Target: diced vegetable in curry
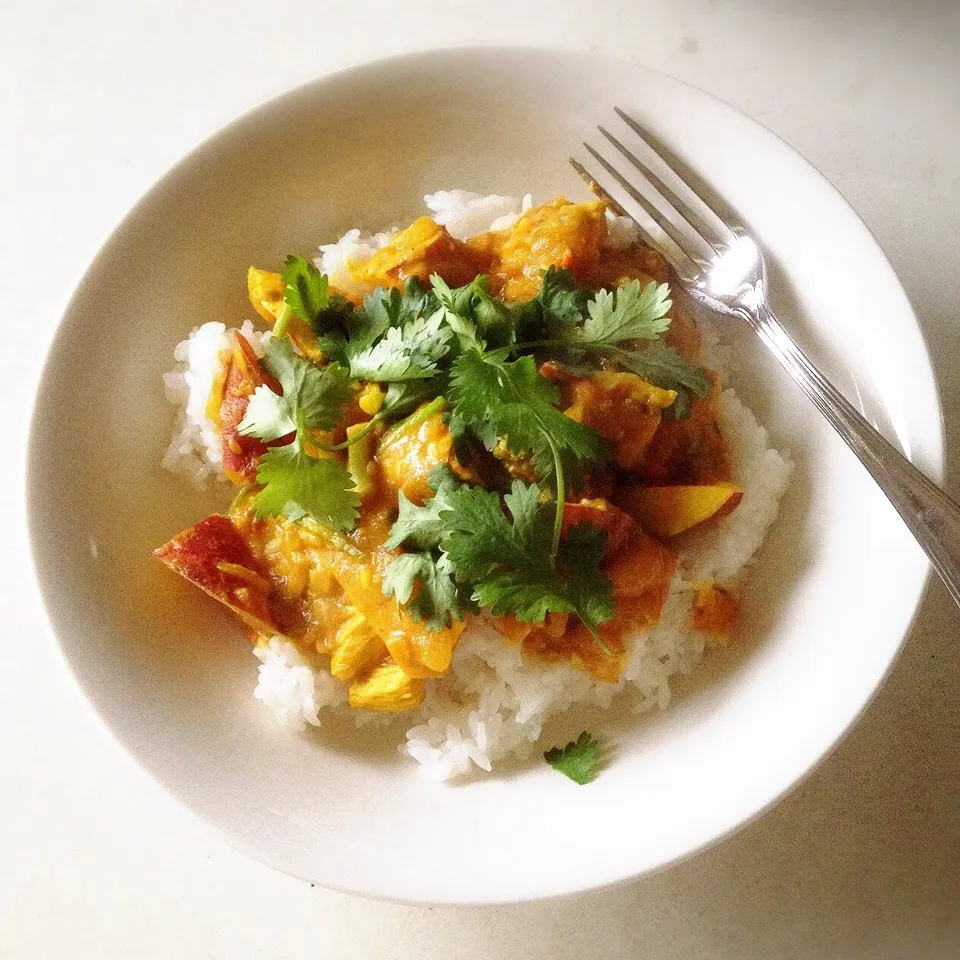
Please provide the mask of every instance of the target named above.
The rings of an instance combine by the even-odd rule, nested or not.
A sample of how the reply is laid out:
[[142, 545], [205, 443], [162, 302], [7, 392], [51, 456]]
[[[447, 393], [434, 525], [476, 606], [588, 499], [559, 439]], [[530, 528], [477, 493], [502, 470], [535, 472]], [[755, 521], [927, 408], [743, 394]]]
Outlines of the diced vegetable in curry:
[[[472, 619], [486, 617], [527, 656], [568, 664], [606, 682], [618, 681], [631, 635], [658, 622], [677, 563], [670, 539], [723, 516], [740, 502], [717, 418], [718, 378], [697, 365], [700, 335], [680, 304], [669, 296], [670, 269], [660, 256], [642, 245], [613, 252], [604, 249], [607, 221], [603, 202], [572, 203], [560, 198], [525, 212], [510, 228], [459, 241], [428, 217], [420, 217], [352, 271], [357, 282], [377, 289], [363, 299], [337, 292], [309, 261], [290, 256], [280, 274], [251, 266], [247, 279], [250, 303], [274, 332], [261, 357], [240, 333], [210, 398], [209, 415], [220, 428], [224, 472], [241, 489], [226, 515], [212, 515], [155, 552], [161, 561], [236, 612], [252, 637], [282, 635], [302, 650], [328, 658], [331, 675], [347, 686], [350, 706], [375, 711], [407, 711], [420, 705], [430, 682], [447, 674], [460, 635]], [[695, 592], [694, 625], [722, 643], [730, 638], [737, 600], [718, 585], [704, 584]]]

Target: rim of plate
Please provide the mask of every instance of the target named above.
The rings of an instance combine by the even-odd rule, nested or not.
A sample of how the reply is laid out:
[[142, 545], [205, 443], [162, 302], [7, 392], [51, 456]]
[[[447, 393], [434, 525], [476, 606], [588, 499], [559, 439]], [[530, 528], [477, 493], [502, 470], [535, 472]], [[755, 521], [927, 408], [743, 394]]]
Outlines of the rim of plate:
[[[33, 478], [38, 468], [38, 411], [66, 323], [87, 283], [91, 281], [98, 265], [156, 192], [167, 186], [189, 164], [234, 131], [289, 100], [309, 94], [321, 95], [324, 88], [430, 61], [468, 57], [480, 60], [522, 56], [554, 59], [556, 66], [571, 62], [602, 64], [608, 68], [656, 77], [710, 103], [714, 110], [727, 111], [753, 127], [757, 134], [801, 166], [807, 176], [817, 181], [820, 189], [839, 201], [850, 227], [855, 229], [902, 296], [903, 335], [916, 338], [914, 360], [923, 366], [918, 407], [928, 409], [930, 433], [919, 440], [921, 466], [932, 480], [942, 485], [945, 471], [945, 429], [937, 381], [925, 335], [902, 285], [877, 238], [849, 202], [816, 166], [774, 131], [721, 98], [687, 81], [623, 58], [561, 48], [518, 45], [481, 46], [468, 44], [418, 50], [402, 54], [375, 58], [321, 76], [263, 100], [208, 135], [158, 177], [112, 229], [91, 259], [68, 301], [49, 344], [31, 409], [25, 476], [26, 509], [31, 566], [61, 663], [66, 667], [85, 707], [122, 751], [167, 795], [232, 847], [273, 868], [313, 884], [318, 882], [212, 820], [159, 776], [112, 727], [74, 671], [60, 632], [63, 628], [54, 620], [49, 596], [41, 578], [37, 529], [41, 521], [37, 513]], [[810, 776], [850, 732], [879, 691], [899, 655], [917, 615], [933, 572], [925, 560], [908, 616], [904, 620], [897, 647], [866, 700], [856, 708], [845, 723], [808, 766], [761, 805], [722, 830], [654, 866], [612, 874], [597, 882], [590, 881], [538, 894], [475, 898], [455, 896], [444, 899], [409, 898], [392, 890], [322, 881], [326, 889], [397, 903], [444, 906], [493, 906], [544, 899], [558, 899], [621, 885], [664, 870], [693, 857], [743, 829], [772, 808]], [[612, 104], [597, 105], [597, 116]]]

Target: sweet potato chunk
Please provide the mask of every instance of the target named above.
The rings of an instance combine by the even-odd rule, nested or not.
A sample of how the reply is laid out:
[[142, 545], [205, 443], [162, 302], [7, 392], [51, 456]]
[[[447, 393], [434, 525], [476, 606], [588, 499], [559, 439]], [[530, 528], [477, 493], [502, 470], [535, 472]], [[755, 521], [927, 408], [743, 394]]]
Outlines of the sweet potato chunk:
[[731, 483], [719, 483], [710, 485], [686, 485], [620, 488], [617, 499], [620, 506], [639, 522], [645, 531], [657, 537], [669, 537], [682, 533], [708, 521], [718, 519], [730, 513], [739, 503], [743, 495], [742, 490]]
[[383, 436], [377, 455], [383, 479], [390, 491], [391, 497], [395, 499], [398, 491], [402, 491], [408, 499], [417, 504], [421, 504], [433, 495], [429, 485], [429, 474], [435, 467], [450, 463], [453, 457], [453, 441], [448, 427], [443, 421], [441, 413], [437, 412], [418, 422], [415, 414], [408, 424], [402, 424]]
[[227, 606], [257, 633], [279, 633], [269, 600], [270, 584], [261, 574], [247, 545], [228, 517], [215, 514], [179, 534], [163, 546], [154, 551], [154, 555], [163, 563], [211, 596]]

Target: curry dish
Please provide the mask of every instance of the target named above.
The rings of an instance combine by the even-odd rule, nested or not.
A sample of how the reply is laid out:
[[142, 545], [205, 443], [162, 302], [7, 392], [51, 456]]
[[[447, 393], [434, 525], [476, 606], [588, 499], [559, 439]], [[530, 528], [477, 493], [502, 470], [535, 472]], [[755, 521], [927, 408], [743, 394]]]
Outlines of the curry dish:
[[[459, 637], [472, 621], [481, 617], [528, 658], [567, 666], [609, 683], [619, 680], [632, 637], [658, 623], [676, 567], [676, 539], [731, 512], [741, 499], [718, 418], [719, 376], [701, 366], [699, 330], [670, 289], [672, 273], [661, 255], [638, 243], [616, 249], [607, 246], [608, 217], [603, 202], [573, 203], [560, 198], [523, 212], [510, 226], [459, 241], [430, 217], [418, 218], [350, 271], [366, 295], [336, 288], [309, 260], [291, 256], [280, 273], [251, 267], [247, 280], [250, 303], [273, 335], [247, 338], [238, 331], [208, 400], [207, 415], [219, 432], [223, 472], [238, 489], [229, 510], [200, 521], [155, 552], [161, 561], [234, 611], [253, 641], [278, 635], [321, 662], [346, 687], [350, 707], [394, 713], [419, 707], [431, 682], [448, 674]], [[731, 638], [737, 601], [722, 583], [696, 583], [691, 624], [721, 644]]]

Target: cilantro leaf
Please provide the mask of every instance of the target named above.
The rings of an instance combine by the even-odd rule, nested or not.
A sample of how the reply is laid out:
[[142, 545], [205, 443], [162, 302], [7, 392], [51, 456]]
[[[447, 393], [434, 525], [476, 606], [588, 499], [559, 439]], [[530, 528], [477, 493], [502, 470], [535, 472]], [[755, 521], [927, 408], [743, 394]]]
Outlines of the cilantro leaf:
[[445, 528], [441, 546], [459, 580], [473, 581], [473, 600], [496, 615], [509, 614], [524, 622], [542, 622], [549, 612], [576, 614], [596, 637], [597, 625], [613, 617], [614, 607], [611, 584], [599, 570], [606, 543], [606, 534], [588, 525], [577, 527], [561, 542], [555, 567], [551, 562], [550, 549], [557, 504], [539, 502], [540, 487], [517, 480], [503, 500], [511, 516], [506, 518], [498, 494], [464, 486], [448, 494], [449, 508], [439, 514]]
[[512, 523], [505, 515], [499, 494], [478, 488], [463, 487], [451, 493], [442, 544], [460, 578], [478, 582], [499, 567], [507, 567], [533, 576], [534, 572], [553, 576], [549, 558], [555, 504], [546, 504], [538, 513], [539, 486], [515, 480], [509, 493], [502, 499], [511, 513]]
[[398, 326], [390, 327], [378, 341], [350, 358], [350, 372], [354, 378], [378, 382], [393, 382], [416, 379], [428, 379], [437, 372], [437, 362], [448, 352], [448, 345], [453, 336], [453, 331], [445, 325], [443, 315], [438, 311], [427, 319], [421, 317]]
[[391, 382], [388, 386], [380, 413], [381, 419], [398, 420], [413, 412], [425, 402], [434, 399], [444, 391], [447, 379], [439, 372], [430, 379]]
[[264, 487], [254, 497], [256, 516], [284, 515], [296, 521], [309, 515], [336, 532], [350, 530], [355, 524], [360, 500], [346, 467], [336, 460], [314, 458], [304, 453], [299, 437], [292, 444], [272, 448], [260, 459], [256, 481]]
[[638, 375], [659, 387], [677, 392], [677, 398], [665, 414], [677, 418], [683, 418], [689, 415], [690, 404], [693, 396], [706, 397], [714, 385], [703, 369], [690, 363], [665, 342], [657, 341], [640, 350], [618, 351], [612, 354], [620, 366]]
[[504, 438], [508, 449], [515, 454], [532, 451], [534, 466], [540, 476], [549, 476], [554, 469], [557, 458], [568, 455], [576, 460], [598, 463], [604, 459], [605, 447], [601, 438], [594, 430], [567, 417], [553, 406], [560, 400], [559, 390], [537, 372], [533, 358], [526, 355], [512, 362], [470, 351], [461, 355], [455, 362], [449, 393], [457, 419], [487, 441], [493, 433]]
[[391, 528], [385, 545], [389, 550], [403, 545], [415, 550], [428, 550], [439, 546], [444, 528], [441, 512], [451, 509], [450, 494], [459, 486], [448, 467], [440, 466], [431, 471], [429, 481], [435, 495], [420, 506], [413, 503], [400, 490], [398, 517]]
[[312, 326], [318, 314], [328, 306], [328, 278], [318, 270], [316, 266], [301, 256], [289, 255], [286, 260], [280, 276], [285, 285], [284, 299], [296, 317]]
[[557, 563], [566, 576], [566, 595], [580, 619], [594, 633], [600, 624], [613, 618], [616, 613], [611, 581], [601, 572], [601, 564], [606, 553], [607, 541], [606, 533], [588, 522], [571, 527], [560, 542]]
[[515, 326], [513, 314], [508, 306], [490, 293], [487, 276], [479, 274], [471, 283], [452, 290], [439, 275], [433, 274], [430, 279], [434, 294], [443, 308], [449, 325], [456, 333], [463, 349], [501, 348], [510, 344], [515, 340]]
[[[391, 327], [401, 327], [416, 320], [425, 312], [432, 312], [435, 307], [435, 300], [416, 277], [407, 280], [403, 291], [393, 288], [378, 287], [364, 298], [363, 310], [369, 325], [369, 332], [364, 333], [365, 346], [371, 343]], [[359, 345], [359, 338], [355, 335], [352, 339]]]
[[532, 300], [520, 306], [517, 325], [524, 339], [538, 339], [558, 335], [558, 328], [580, 322], [584, 317], [591, 294], [589, 289], [578, 284], [569, 270], [551, 265], [542, 275], [540, 289]]
[[460, 620], [464, 615], [459, 589], [452, 575], [449, 562], [444, 556], [434, 552], [405, 553], [395, 559], [384, 571], [383, 592], [386, 597], [393, 595], [409, 614], [432, 630], [438, 632], [450, 625], [451, 619]]
[[562, 748], [554, 748], [544, 753], [544, 758], [553, 768], [578, 784], [585, 785], [595, 778], [598, 759], [599, 742], [590, 734], [584, 730], [575, 742], [571, 742]]
[[615, 345], [621, 341], [639, 339], [654, 340], [667, 330], [670, 322], [667, 316], [672, 305], [669, 286], [651, 281], [641, 290], [639, 281], [635, 279], [620, 286], [616, 291], [599, 290], [587, 305], [588, 315], [578, 339], [586, 343], [596, 345]]
[[278, 380], [283, 390], [282, 396], [275, 393], [266, 385], [259, 386], [250, 398], [243, 418], [237, 430], [243, 435], [256, 437], [266, 442], [271, 442], [296, 431], [301, 421], [305, 427], [323, 430], [331, 429], [340, 421], [345, 407], [352, 395], [348, 372], [336, 363], [321, 368], [297, 355], [287, 340], [271, 337], [266, 341], [264, 365], [270, 374]]
[[[671, 303], [669, 285], [650, 281], [641, 290], [639, 280], [627, 281], [615, 291], [602, 290], [594, 294], [578, 285], [569, 272], [552, 267], [543, 275], [538, 295], [520, 309], [521, 350], [525, 341], [534, 349], [544, 352], [575, 376], [589, 376], [603, 359], [614, 362], [621, 368], [634, 373], [662, 388], [677, 391], [678, 397], [664, 415], [675, 419], [687, 416], [693, 396], [706, 396], [713, 385], [704, 370], [683, 358], [659, 338], [669, 328]], [[652, 341], [638, 350], [631, 341]]]

